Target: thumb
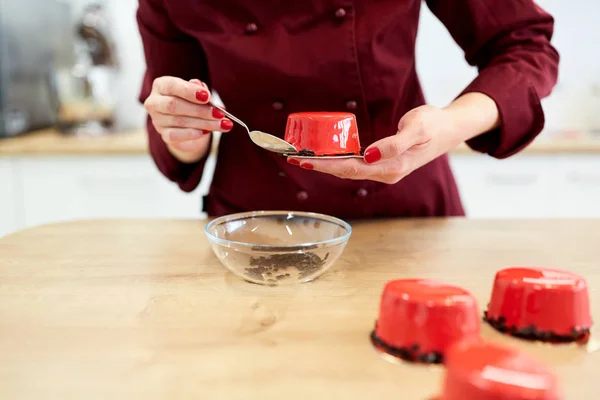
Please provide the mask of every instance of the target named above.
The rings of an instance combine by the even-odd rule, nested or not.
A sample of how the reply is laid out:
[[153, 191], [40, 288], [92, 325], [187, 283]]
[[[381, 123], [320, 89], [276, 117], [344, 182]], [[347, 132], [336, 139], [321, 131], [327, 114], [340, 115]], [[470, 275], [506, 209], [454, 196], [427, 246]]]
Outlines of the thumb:
[[191, 79], [189, 82], [196, 85], [203, 87], [208, 89], [207, 85], [205, 83], [198, 79]]
[[382, 160], [388, 160], [397, 157], [415, 145], [419, 143], [420, 131], [420, 125], [418, 124], [410, 123], [410, 120], [406, 121], [403, 117], [399, 124], [398, 130], [395, 135], [382, 139], [374, 143], [366, 149], [364, 156], [365, 162], [369, 164], [375, 163]]
[[398, 132], [394, 135], [377, 141], [367, 148], [364, 154], [364, 159], [367, 164], [372, 164], [384, 160], [388, 160], [396, 157], [400, 155], [410, 148], [412, 145], [411, 141], [405, 140]]
[[197, 100], [202, 104], [204, 104], [210, 101], [212, 96], [211, 97], [211, 92], [207, 85], [203, 82], [200, 80], [196, 79], [192, 79], [187, 82], [202, 89], [204, 89], [196, 93], [196, 100]]
[[[201, 86], [205, 88], [210, 91], [207, 84], [198, 79], [191, 79], [189, 82], [196, 85]], [[226, 109], [225, 105], [221, 105], [220, 108], [225, 109]]]

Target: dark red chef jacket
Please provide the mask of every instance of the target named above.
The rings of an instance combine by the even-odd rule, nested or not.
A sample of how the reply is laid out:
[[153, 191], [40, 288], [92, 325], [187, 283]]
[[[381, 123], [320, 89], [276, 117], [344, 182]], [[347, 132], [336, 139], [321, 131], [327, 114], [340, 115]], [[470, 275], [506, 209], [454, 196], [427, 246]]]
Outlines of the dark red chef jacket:
[[[421, 0], [314, 0], [279, 2], [259, 0], [140, 0], [137, 17], [148, 65], [139, 100], [144, 101], [150, 92], [153, 80], [163, 75], [201, 79], [218, 92], [228, 109], [251, 127], [282, 136], [289, 113], [303, 111], [350, 111], [356, 115], [362, 147], [395, 133], [398, 121], [409, 110], [425, 103], [415, 68], [415, 45]], [[203, 207], [210, 216], [218, 216], [239, 211], [280, 209], [316, 211], [345, 218], [443, 216], [465, 215], [446, 154], [418, 169], [395, 185], [347, 180], [289, 165], [284, 158], [261, 149], [251, 142], [242, 127], [236, 126], [220, 140], [215, 174]], [[427, 0], [427, 5], [444, 24], [464, 51], [467, 63], [478, 67], [480, 74], [463, 92], [482, 92], [494, 99], [501, 113], [502, 128], [470, 140], [467, 144], [474, 150], [499, 158], [511, 156], [528, 145], [543, 128], [544, 120], [540, 99], [549, 94], [556, 83], [559, 55], [549, 42], [553, 33], [553, 18], [530, 0]], [[205, 160], [190, 165], [179, 163], [170, 153], [149, 120], [148, 129], [150, 150], [158, 169], [184, 191], [194, 191], [202, 177]]]

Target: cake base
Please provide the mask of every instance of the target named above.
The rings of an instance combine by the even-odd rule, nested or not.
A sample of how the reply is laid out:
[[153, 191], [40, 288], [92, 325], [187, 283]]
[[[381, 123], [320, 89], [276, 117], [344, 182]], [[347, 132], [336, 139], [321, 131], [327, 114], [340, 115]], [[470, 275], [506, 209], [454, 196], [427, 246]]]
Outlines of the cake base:
[[313, 150], [303, 149], [294, 154], [288, 153], [279, 153], [280, 156], [287, 157], [293, 157], [303, 159], [350, 159], [348, 158], [364, 159], [364, 149], [362, 149], [358, 155], [354, 153], [325, 154], [321, 155], [317, 155]]
[[311, 157], [315, 156], [315, 152], [311, 150], [306, 149], [302, 149], [296, 154], [299, 156], [304, 156]]
[[345, 157], [352, 156], [360, 157], [364, 156], [364, 150], [360, 150], [359, 154], [349, 152], [347, 153], [328, 154], [317, 155], [314, 151], [307, 149], [303, 149], [299, 151], [294, 155], [288, 155], [291, 156], [305, 157], [320, 158]]
[[484, 312], [483, 320], [495, 329], [500, 332], [508, 334], [512, 336], [528, 340], [537, 341], [561, 343], [578, 342], [585, 342], [589, 338], [590, 332], [590, 328], [579, 329], [573, 329], [571, 334], [567, 335], [559, 335], [551, 331], [538, 330], [534, 324], [526, 327], [517, 328], [516, 326], [507, 326], [506, 321], [504, 317], [500, 317], [496, 319], [488, 317], [488, 313]]
[[424, 353], [419, 351], [420, 349], [419, 345], [415, 344], [409, 348], [407, 347], [396, 348], [388, 345], [378, 337], [374, 331], [371, 332], [370, 338], [373, 345], [378, 349], [388, 354], [406, 361], [423, 363], [428, 364], [439, 364], [443, 363], [443, 355], [438, 352], [430, 352]]

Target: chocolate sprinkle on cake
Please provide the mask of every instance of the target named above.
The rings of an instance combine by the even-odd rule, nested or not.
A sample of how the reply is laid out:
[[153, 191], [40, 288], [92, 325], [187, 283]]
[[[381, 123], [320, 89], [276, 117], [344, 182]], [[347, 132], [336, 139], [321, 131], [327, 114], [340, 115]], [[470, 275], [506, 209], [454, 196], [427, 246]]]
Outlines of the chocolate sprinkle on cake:
[[524, 327], [518, 328], [515, 326], [507, 326], [505, 317], [500, 317], [496, 319], [488, 317], [487, 310], [484, 314], [483, 320], [500, 332], [504, 333], [527, 340], [538, 341], [563, 343], [579, 341], [590, 334], [590, 328], [573, 329], [570, 335], [560, 335], [553, 333], [555, 332], [538, 330], [535, 325], [531, 325]]
[[296, 154], [299, 156], [308, 156], [310, 157], [315, 156], [315, 152], [307, 149], [302, 149]]
[[[297, 156], [306, 157], [318, 157], [314, 151], [306, 149], [301, 149], [303, 150], [298, 151]], [[337, 157], [350, 156], [356, 154], [354, 153], [342, 153], [338, 154], [324, 154], [320, 156], [326, 157], [326, 156], [330, 157], [332, 156]], [[364, 150], [361, 150], [361, 154], [359, 155], [364, 155]]]
[[375, 331], [373, 331], [370, 336], [372, 342], [374, 346], [393, 356], [412, 362], [419, 362], [429, 364], [439, 364], [443, 363], [443, 355], [439, 352], [432, 352], [422, 353], [419, 351], [420, 347], [417, 343], [409, 347], [404, 347], [398, 348], [390, 346], [377, 337]]

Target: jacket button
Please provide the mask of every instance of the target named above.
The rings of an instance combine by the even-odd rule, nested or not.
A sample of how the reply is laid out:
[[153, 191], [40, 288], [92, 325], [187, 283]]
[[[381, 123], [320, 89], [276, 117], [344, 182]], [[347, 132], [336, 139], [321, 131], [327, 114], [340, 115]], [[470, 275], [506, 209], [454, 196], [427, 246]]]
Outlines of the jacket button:
[[353, 100], [350, 100], [346, 102], [346, 108], [349, 110], [356, 110], [358, 106], [357, 102]]
[[335, 11], [335, 17], [340, 20], [345, 18], [347, 14], [346, 10], [344, 8], [340, 8]]
[[256, 23], [249, 23], [246, 25], [245, 32], [248, 34], [253, 34], [257, 32], [258, 31], [258, 27]]
[[305, 191], [299, 191], [297, 194], [297, 199], [300, 201], [306, 201], [308, 198], [308, 193]]
[[283, 103], [279, 101], [276, 101], [272, 103], [272, 108], [277, 111], [279, 111], [283, 110], [284, 106], [284, 104]]
[[368, 193], [368, 191], [364, 188], [360, 188], [356, 193], [358, 197], [363, 198], [367, 197]]

